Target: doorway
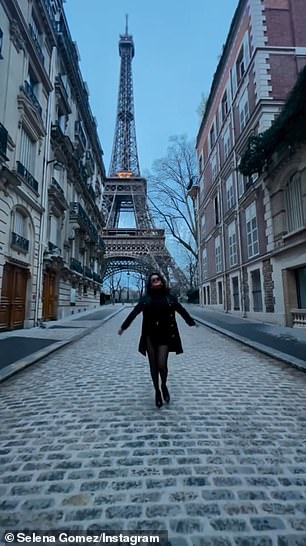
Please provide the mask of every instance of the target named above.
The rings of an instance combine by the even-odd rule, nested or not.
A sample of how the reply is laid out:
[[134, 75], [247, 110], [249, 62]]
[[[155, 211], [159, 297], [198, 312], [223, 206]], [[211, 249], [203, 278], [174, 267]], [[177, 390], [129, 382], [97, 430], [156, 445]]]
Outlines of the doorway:
[[58, 293], [57, 288], [57, 274], [52, 271], [47, 271], [44, 276], [43, 293], [43, 320], [45, 321], [56, 320], [57, 318]]
[[11, 330], [25, 327], [24, 326], [26, 301], [28, 270], [6, 262], [4, 266], [2, 284], [2, 293], [0, 305], [0, 330]]

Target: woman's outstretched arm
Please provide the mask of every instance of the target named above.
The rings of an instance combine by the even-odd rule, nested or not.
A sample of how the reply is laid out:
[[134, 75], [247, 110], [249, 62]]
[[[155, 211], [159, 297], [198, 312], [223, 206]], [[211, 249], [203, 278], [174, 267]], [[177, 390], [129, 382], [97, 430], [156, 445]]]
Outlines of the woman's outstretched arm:
[[122, 324], [118, 332], [119, 335], [122, 335], [123, 331], [127, 329], [139, 313], [141, 313], [143, 309], [143, 303], [142, 299], [141, 299], [128, 316]]
[[177, 311], [182, 317], [189, 326], [196, 326], [197, 324], [188, 312], [178, 301], [176, 297], [173, 298], [174, 302], [174, 307], [176, 312]]

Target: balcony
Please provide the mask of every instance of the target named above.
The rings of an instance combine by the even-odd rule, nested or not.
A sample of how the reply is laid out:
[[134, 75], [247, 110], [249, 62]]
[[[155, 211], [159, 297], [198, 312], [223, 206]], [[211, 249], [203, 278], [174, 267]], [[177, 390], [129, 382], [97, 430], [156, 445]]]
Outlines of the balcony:
[[[56, 34], [57, 32], [57, 23], [55, 19], [54, 14], [50, 0], [40, 0], [42, 4], [47, 15], [48, 16], [43, 17], [47, 20], [50, 27], [51, 32]], [[56, 42], [54, 39], [54, 44], [55, 46]]]
[[26, 239], [22, 236], [14, 232], [12, 232], [12, 234], [11, 247], [16, 250], [20, 252], [27, 253], [29, 250], [29, 240]]
[[22, 178], [23, 182], [27, 184], [37, 195], [38, 193], [38, 183], [27, 169], [18, 161], [16, 163], [17, 167], [17, 171], [18, 175]]
[[83, 274], [83, 267], [81, 263], [82, 262], [80, 262], [74, 258], [71, 258], [70, 263], [70, 269], [77, 272], [81, 274]]
[[29, 28], [30, 34], [35, 46], [36, 51], [41, 62], [43, 66], [45, 62], [44, 57], [37, 35], [34, 30], [33, 26], [30, 24], [29, 23]]
[[86, 153], [86, 165], [87, 171], [91, 174], [89, 175], [93, 175], [95, 171], [95, 165], [92, 153], [90, 150], [87, 150]]
[[78, 202], [70, 202], [70, 221], [77, 221], [81, 229], [85, 230], [93, 241], [96, 242], [98, 241], [98, 233], [96, 228], [83, 208]]
[[69, 97], [63, 80], [61, 74], [58, 74], [55, 79], [55, 89], [61, 106], [67, 115], [71, 113], [71, 109], [69, 101]]
[[295, 327], [306, 328], [306, 309], [291, 309], [292, 326]]
[[34, 92], [33, 88], [29, 82], [25, 81], [23, 86], [21, 87], [21, 91], [22, 90], [38, 112], [41, 117], [42, 115], [42, 108]]
[[83, 164], [81, 160], [79, 163], [79, 172], [83, 182], [84, 182], [85, 186], [87, 186], [87, 181], [89, 177], [87, 169], [84, 164]]
[[84, 275], [89, 278], [91, 279], [93, 278], [93, 274], [91, 270], [88, 266], [84, 266]]
[[75, 137], [77, 145], [81, 148], [82, 152], [84, 152], [86, 148], [86, 137], [85, 132], [82, 126], [82, 122], [80, 121], [76, 121], [75, 124]]
[[94, 271], [93, 274], [93, 279], [94, 281], [100, 283], [98, 284], [102, 284], [102, 277], [96, 273]]
[[8, 132], [2, 124], [0, 122], [0, 159], [4, 159], [4, 161], [8, 160], [8, 158], [6, 156], [7, 150]]

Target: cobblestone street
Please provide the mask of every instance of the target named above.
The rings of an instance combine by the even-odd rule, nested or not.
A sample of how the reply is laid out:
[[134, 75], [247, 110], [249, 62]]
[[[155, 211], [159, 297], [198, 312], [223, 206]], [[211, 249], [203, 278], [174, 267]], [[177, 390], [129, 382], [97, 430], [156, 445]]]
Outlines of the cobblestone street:
[[155, 405], [147, 360], [137, 352], [140, 327], [139, 317], [121, 338], [116, 332], [129, 311], [125, 310], [96, 331], [5, 381], [1, 386], [1, 484], [0, 521], [2, 530], [24, 529], [37, 530], [67, 529], [72, 530], [168, 530], [170, 546], [306, 546], [306, 374], [271, 359], [203, 327], [190, 328], [178, 319], [185, 353], [178, 356], [171, 354], [169, 361], [169, 387], [172, 402], [158, 410]]

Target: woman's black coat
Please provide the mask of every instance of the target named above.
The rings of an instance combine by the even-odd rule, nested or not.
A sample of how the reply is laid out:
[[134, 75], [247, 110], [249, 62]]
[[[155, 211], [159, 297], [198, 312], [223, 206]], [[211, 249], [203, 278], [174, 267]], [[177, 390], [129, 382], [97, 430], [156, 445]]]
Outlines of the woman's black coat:
[[[166, 316], [162, 318], [167, 324], [169, 328], [169, 351], [178, 354], [183, 353], [183, 350], [178, 328], [175, 317], [175, 312], [179, 313], [189, 326], [194, 326], [195, 322], [193, 319], [183, 306], [178, 302], [177, 298], [171, 295], [167, 295]], [[150, 296], [144, 296], [134, 308], [123, 323], [121, 327], [123, 330], [127, 329], [138, 314], [142, 312], [143, 314], [142, 330], [138, 349], [141, 354], [146, 355], [147, 348], [146, 343], [146, 339], [150, 334], [150, 325], [152, 321], [152, 317], [150, 304], [151, 300]]]

